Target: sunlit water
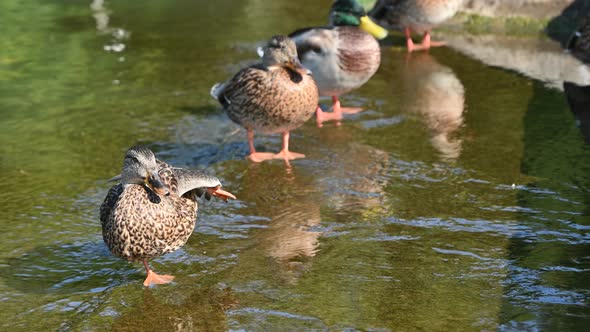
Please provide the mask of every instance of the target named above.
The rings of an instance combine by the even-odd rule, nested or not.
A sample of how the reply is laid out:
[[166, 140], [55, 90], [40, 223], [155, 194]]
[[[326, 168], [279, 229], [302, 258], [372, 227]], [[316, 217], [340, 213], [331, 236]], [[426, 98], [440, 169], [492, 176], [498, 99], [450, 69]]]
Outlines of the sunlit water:
[[[0, 259], [0, 326], [2, 330], [305, 330], [309, 329], [393, 331], [432, 330], [584, 330], [589, 322], [590, 258], [590, 153], [575, 125], [563, 93], [516, 73], [488, 67], [447, 47], [407, 57], [396, 37], [385, 42], [381, 69], [367, 85], [342, 99], [346, 105], [363, 107], [367, 111], [344, 121], [341, 127], [316, 128], [312, 121], [292, 134], [292, 149], [308, 156], [287, 166], [281, 161], [253, 164], [244, 160], [247, 150], [244, 131], [231, 123], [209, 96], [209, 87], [256, 59], [255, 47], [274, 34], [324, 22], [329, 1], [86, 1], [6, 1], [0, 2], [0, 136], [1, 224]], [[105, 181], [119, 171], [125, 149], [138, 142], [149, 145], [162, 159], [178, 166], [205, 169], [217, 175], [239, 199], [228, 204], [219, 201], [202, 203], [195, 233], [183, 249], [153, 261], [155, 271], [177, 275], [173, 284], [144, 289], [142, 267], [111, 257], [102, 241], [97, 211], [110, 185]], [[259, 136], [256, 143], [261, 150], [276, 151], [280, 138]]]

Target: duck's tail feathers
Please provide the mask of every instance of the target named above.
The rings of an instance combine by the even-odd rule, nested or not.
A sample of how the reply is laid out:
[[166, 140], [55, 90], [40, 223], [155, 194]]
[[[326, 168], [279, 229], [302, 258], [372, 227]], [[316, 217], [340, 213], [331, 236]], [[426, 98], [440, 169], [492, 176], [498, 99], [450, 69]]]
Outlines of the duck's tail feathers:
[[231, 103], [231, 102], [226, 96], [224, 93], [226, 87], [226, 83], [217, 83], [211, 88], [210, 92], [211, 96], [217, 100], [223, 107], [228, 107]]
[[213, 85], [210, 91], [210, 95], [218, 101], [225, 87], [225, 83], [215, 83], [217, 84]]
[[107, 180], [107, 182], [116, 182], [121, 180], [122, 178], [121, 174], [117, 175]]

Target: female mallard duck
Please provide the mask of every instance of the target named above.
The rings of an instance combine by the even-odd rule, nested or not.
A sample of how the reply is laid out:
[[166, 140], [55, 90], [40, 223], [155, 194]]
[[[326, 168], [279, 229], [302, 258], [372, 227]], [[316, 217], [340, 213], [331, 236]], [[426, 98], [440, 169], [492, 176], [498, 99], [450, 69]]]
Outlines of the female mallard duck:
[[234, 195], [221, 189], [220, 181], [216, 178], [197, 171], [171, 167], [164, 162], [156, 159], [152, 151], [144, 147], [134, 146], [126, 152], [122, 173], [112, 179], [121, 181], [110, 189], [100, 209], [103, 238], [107, 246], [113, 254], [131, 261], [142, 261], [146, 269], [147, 277], [144, 282], [144, 286], [168, 283], [175, 277], [167, 275], [159, 275], [150, 269], [147, 260], [176, 250], [185, 244], [195, 228], [197, 208], [196, 198], [204, 195], [208, 199], [215, 196], [225, 200], [229, 198], [235, 199]]
[[[408, 52], [420, 50], [426, 50], [432, 47], [443, 46], [444, 42], [437, 42], [431, 41], [430, 32], [434, 26], [436, 26], [454, 16], [462, 5], [464, 0], [380, 0], [368, 14], [379, 24], [390, 29], [404, 30], [406, 38]], [[421, 44], [415, 45], [412, 40], [411, 35], [412, 31], [425, 34]]]
[[344, 108], [340, 105], [339, 96], [362, 86], [373, 76], [379, 67], [381, 58], [380, 46], [375, 38], [384, 39], [388, 32], [373, 23], [366, 15], [364, 8], [355, 0], [336, 0], [332, 6], [329, 17], [330, 25], [325, 27], [306, 28], [293, 32], [290, 36], [296, 43], [300, 59], [304, 66], [312, 72], [322, 96], [331, 96], [333, 101], [333, 113], [325, 113], [317, 106], [317, 122], [320, 127], [324, 121], [342, 119], [342, 113], [358, 113], [361, 108]]
[[590, 63], [590, 15], [587, 15], [581, 22], [578, 29], [573, 33], [569, 40], [567, 44], [567, 49], [577, 58], [581, 61], [586, 63]]
[[[255, 162], [271, 159], [281, 159], [290, 160], [304, 157], [305, 155], [289, 151], [289, 132], [299, 127], [312, 116], [318, 103], [318, 89], [309, 71], [302, 66], [297, 57], [297, 50], [292, 40], [285, 36], [273, 36], [263, 50], [263, 58], [261, 63], [243, 69], [227, 82], [215, 84], [211, 90], [211, 95], [220, 102], [231, 120], [247, 129], [250, 152], [248, 158]], [[256, 152], [253, 139], [255, 131], [266, 133], [282, 133], [282, 149], [278, 154]]]

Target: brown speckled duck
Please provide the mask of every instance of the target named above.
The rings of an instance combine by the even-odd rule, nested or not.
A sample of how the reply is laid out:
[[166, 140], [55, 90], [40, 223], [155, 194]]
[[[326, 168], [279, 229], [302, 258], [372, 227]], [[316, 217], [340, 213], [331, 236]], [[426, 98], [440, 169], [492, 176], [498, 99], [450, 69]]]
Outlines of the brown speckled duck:
[[318, 106], [317, 111], [317, 122], [320, 127], [324, 121], [333, 120], [340, 121], [343, 113], [357, 113], [363, 109], [357, 108], [345, 108], [340, 105], [339, 96], [364, 85], [375, 73], [379, 67], [381, 58], [380, 46], [375, 38], [381, 39], [386, 37], [387, 31], [373, 23], [366, 15], [364, 8], [355, 0], [336, 0], [331, 7], [329, 18], [330, 22], [329, 26], [300, 29], [292, 33], [290, 37], [296, 42], [300, 60], [306, 68], [310, 69], [322, 96], [331, 96], [333, 101], [333, 113], [325, 113]]
[[[226, 82], [215, 84], [211, 90], [211, 95], [220, 102], [230, 119], [236, 123], [247, 129], [250, 154], [248, 158], [255, 162], [259, 162], [270, 159], [279, 159], [290, 160], [305, 157], [301, 154], [289, 151], [289, 132], [299, 127], [312, 116], [318, 103], [318, 90], [316, 84], [309, 71], [301, 65], [297, 57], [297, 50], [292, 40], [285, 36], [273, 36], [263, 49], [262, 63], [251, 66], [241, 70], [232, 78]], [[265, 133], [282, 133], [282, 149], [278, 154], [271, 153], [257, 152], [254, 146], [254, 131]]]
[[122, 173], [112, 179], [121, 181], [110, 189], [100, 209], [103, 239], [107, 246], [114, 255], [132, 261], [142, 261], [146, 269], [147, 277], [144, 282], [144, 286], [169, 283], [175, 277], [167, 275], [157, 275], [148, 265], [147, 260], [178, 249], [185, 244], [195, 228], [197, 209], [197, 197], [205, 196], [209, 200], [213, 195], [225, 200], [236, 197], [228, 192], [221, 190], [221, 185], [218, 179], [198, 171], [171, 167], [166, 163], [156, 159], [152, 151], [144, 147], [135, 146], [126, 151]]
[[[430, 32], [432, 28], [453, 17], [463, 4], [463, 0], [379, 0], [369, 14], [377, 23], [392, 30], [394, 29], [404, 31], [406, 38], [408, 52], [419, 50], [428, 50], [430, 47], [443, 46], [444, 42], [437, 42], [431, 41]], [[411, 35], [412, 32], [423, 33], [424, 36], [421, 44], [415, 45], [412, 40]]]
[[590, 64], [590, 14], [583, 19], [580, 24], [578, 29], [573, 33], [569, 40], [567, 44], [567, 49], [577, 58], [581, 61], [585, 62]]

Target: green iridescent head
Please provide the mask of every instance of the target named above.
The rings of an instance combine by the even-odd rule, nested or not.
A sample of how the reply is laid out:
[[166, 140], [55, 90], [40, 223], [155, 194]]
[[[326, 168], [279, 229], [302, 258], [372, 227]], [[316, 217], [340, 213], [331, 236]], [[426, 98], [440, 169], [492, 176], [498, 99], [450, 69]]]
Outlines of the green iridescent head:
[[336, 0], [333, 4], [329, 15], [330, 24], [336, 26], [357, 26], [361, 29], [369, 33], [378, 39], [384, 39], [387, 35], [387, 31], [373, 22], [367, 15], [365, 9], [355, 0]]
[[336, 0], [333, 4], [330, 13], [330, 20], [332, 25], [339, 26], [359, 26], [361, 22], [360, 18], [367, 15], [364, 9], [356, 0]]

